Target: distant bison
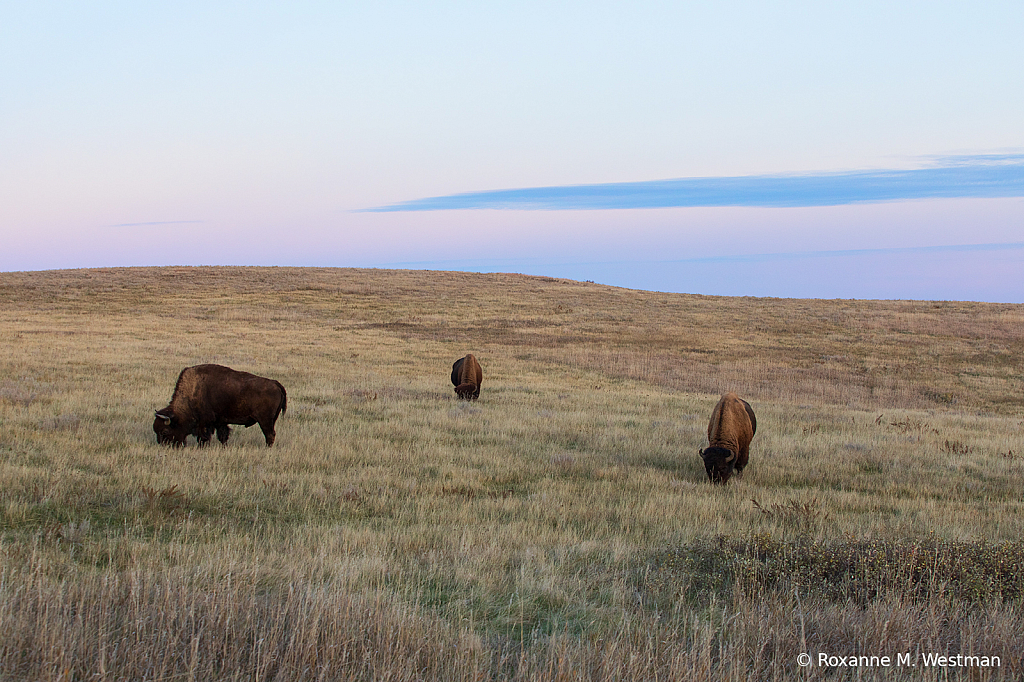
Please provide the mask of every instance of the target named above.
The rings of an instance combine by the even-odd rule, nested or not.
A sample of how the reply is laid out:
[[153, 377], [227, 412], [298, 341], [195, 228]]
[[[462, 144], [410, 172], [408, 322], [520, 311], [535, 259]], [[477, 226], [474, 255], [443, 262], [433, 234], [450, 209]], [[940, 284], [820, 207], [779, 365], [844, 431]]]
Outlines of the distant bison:
[[455, 388], [455, 393], [459, 399], [475, 400], [479, 397], [482, 380], [482, 370], [476, 358], [471, 353], [453, 363], [451, 380]]
[[259, 423], [268, 447], [273, 445], [276, 435], [274, 427], [278, 416], [286, 411], [287, 403], [286, 391], [279, 382], [214, 364], [204, 364], [186, 368], [179, 374], [170, 404], [156, 413], [153, 428], [159, 444], [184, 445], [188, 436], [193, 435], [201, 447], [208, 444], [214, 429], [220, 443], [226, 443], [230, 434], [229, 423], [248, 427]]
[[750, 405], [735, 394], [730, 392], [722, 396], [713, 411], [708, 427], [709, 448], [700, 451], [708, 477], [712, 483], [726, 483], [734, 471], [740, 474], [748, 462], [750, 443], [756, 431], [756, 418]]

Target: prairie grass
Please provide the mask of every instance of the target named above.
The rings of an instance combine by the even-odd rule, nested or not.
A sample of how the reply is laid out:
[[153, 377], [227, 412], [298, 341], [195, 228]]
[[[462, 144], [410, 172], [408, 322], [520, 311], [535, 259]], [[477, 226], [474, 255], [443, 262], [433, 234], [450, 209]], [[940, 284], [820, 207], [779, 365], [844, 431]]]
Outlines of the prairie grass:
[[[1024, 667], [1021, 577], [1024, 573], [1024, 445], [1024, 307], [980, 303], [780, 300], [663, 294], [521, 275], [334, 269], [246, 268], [143, 268], [0, 274], [0, 633], [0, 679], [232, 679], [555, 680], [1022, 679]], [[289, 407], [270, 450], [257, 430], [236, 427], [226, 447], [169, 449], [156, 446], [151, 411], [166, 405], [181, 367], [212, 361], [277, 379], [288, 389]], [[759, 423], [744, 476], [718, 488], [708, 485], [699, 456], [712, 406], [729, 389], [751, 401]], [[896, 653], [1000, 656], [998, 668], [800, 668], [800, 652], [896, 657]], [[469, 351], [480, 359], [485, 375], [479, 402], [456, 402], [448, 377], [452, 362]]]

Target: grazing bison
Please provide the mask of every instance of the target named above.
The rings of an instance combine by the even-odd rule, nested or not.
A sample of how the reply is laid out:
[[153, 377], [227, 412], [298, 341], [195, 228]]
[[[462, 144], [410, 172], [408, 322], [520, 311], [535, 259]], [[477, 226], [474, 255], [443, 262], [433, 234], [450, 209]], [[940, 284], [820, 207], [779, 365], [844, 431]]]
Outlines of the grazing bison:
[[713, 483], [726, 483], [734, 471], [741, 473], [748, 461], [750, 443], [756, 431], [756, 418], [750, 405], [735, 394], [730, 392], [722, 396], [713, 411], [708, 427], [709, 448], [700, 451], [709, 479]]
[[451, 378], [458, 399], [475, 400], [479, 397], [482, 380], [482, 370], [474, 355], [469, 354], [453, 363]]
[[180, 373], [169, 406], [156, 411], [153, 427], [158, 443], [183, 447], [188, 436], [193, 435], [201, 447], [208, 444], [214, 429], [220, 443], [226, 443], [230, 434], [229, 423], [249, 427], [258, 423], [265, 437], [267, 446], [272, 446], [276, 436], [274, 427], [278, 416], [286, 411], [286, 391], [279, 382], [214, 364], [204, 364], [183, 369]]

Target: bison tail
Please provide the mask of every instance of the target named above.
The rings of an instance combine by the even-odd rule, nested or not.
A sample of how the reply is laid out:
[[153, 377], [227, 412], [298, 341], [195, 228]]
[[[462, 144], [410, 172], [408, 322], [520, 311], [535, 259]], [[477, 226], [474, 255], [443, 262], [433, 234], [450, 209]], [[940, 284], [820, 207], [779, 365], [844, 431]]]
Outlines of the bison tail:
[[275, 382], [280, 389], [282, 397], [280, 405], [278, 414], [284, 414], [287, 409], [287, 396], [286, 391], [283, 385], [279, 382], [275, 381]]

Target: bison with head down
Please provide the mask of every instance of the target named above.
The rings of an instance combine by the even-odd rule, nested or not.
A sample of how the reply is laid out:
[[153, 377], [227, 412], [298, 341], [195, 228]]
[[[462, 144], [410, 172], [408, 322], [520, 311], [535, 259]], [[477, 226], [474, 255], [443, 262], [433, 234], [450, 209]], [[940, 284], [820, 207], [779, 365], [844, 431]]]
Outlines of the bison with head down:
[[730, 392], [722, 396], [713, 411], [708, 428], [709, 447], [699, 452], [703, 460], [709, 480], [713, 483], [726, 483], [734, 471], [740, 474], [748, 462], [750, 443], [756, 431], [756, 418], [750, 405], [735, 394]]
[[482, 370], [474, 355], [468, 354], [454, 363], [451, 375], [451, 379], [458, 399], [475, 400], [479, 397], [482, 380]]
[[248, 427], [259, 423], [268, 447], [273, 445], [276, 435], [274, 426], [279, 415], [286, 411], [286, 391], [279, 382], [214, 364], [204, 364], [183, 369], [178, 377], [170, 403], [167, 407], [156, 411], [153, 427], [158, 443], [183, 447], [188, 436], [193, 435], [201, 447], [209, 444], [213, 430], [221, 443], [226, 443], [230, 434], [230, 423]]

